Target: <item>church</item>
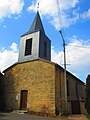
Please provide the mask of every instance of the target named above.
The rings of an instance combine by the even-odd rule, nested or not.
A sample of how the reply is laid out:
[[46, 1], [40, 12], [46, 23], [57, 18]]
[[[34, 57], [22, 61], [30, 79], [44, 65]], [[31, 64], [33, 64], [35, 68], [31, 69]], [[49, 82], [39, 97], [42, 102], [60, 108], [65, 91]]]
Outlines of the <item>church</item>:
[[65, 112], [67, 113], [74, 114], [78, 114], [85, 113], [85, 109], [84, 105], [85, 101], [85, 84], [78, 78], [72, 74], [70, 72], [66, 71], [66, 83], [65, 85], [64, 78], [64, 69], [59, 65], [51, 61], [51, 40], [46, 36], [44, 28], [38, 11], [37, 11], [36, 15], [30, 28], [25, 34], [21, 35], [20, 40], [20, 47], [18, 59], [18, 62], [9, 67], [5, 70], [3, 71], [4, 75], [3, 76], [0, 72], [0, 91], [2, 91], [2, 97], [0, 93], [0, 107], [2, 104], [2, 109], [7, 111], [20, 110], [25, 110], [31, 113], [38, 114], [55, 115], [59, 115]]

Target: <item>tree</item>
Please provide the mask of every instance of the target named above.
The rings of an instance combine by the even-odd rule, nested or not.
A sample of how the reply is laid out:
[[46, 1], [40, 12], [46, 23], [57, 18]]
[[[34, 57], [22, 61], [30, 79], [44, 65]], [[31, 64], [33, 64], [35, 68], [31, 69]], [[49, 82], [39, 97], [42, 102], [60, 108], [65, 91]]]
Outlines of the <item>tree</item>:
[[86, 80], [86, 93], [85, 106], [87, 110], [88, 114], [90, 114], [90, 76], [89, 74]]

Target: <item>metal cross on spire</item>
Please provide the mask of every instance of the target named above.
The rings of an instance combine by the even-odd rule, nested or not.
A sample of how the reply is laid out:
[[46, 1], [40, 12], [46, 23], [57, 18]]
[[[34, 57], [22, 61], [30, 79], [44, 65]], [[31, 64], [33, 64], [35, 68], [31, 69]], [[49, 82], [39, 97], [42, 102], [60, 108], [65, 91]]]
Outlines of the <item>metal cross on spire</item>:
[[39, 2], [37, 6], [37, 10], [39, 13]]

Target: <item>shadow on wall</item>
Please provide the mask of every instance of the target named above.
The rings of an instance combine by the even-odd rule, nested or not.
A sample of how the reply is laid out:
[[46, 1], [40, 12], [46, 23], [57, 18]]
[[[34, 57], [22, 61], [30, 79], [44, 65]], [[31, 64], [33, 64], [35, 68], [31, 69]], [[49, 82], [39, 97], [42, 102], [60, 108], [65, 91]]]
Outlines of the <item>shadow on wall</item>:
[[0, 77], [0, 111], [3, 112], [8, 112], [13, 110], [13, 98], [15, 98], [15, 93], [14, 82], [14, 78], [13, 80], [14, 76], [13, 69], [11, 73], [10, 71], [8, 75], [7, 73], [7, 77], [5, 74], [1, 76]]
[[0, 111], [4, 111], [5, 107], [5, 98], [3, 86], [3, 79], [4, 75], [0, 73]]

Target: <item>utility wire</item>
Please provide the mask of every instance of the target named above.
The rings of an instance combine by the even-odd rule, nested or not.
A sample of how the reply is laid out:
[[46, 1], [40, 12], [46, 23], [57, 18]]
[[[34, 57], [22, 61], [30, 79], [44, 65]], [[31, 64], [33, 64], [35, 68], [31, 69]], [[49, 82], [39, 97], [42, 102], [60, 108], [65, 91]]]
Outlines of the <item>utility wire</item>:
[[88, 46], [84, 46], [72, 45], [66, 45], [69, 46], [77, 47], [84, 48], [89, 48], [90, 50], [90, 47]]
[[[66, 43], [66, 46], [70, 46], [74, 47], [85, 48], [90, 49], [90, 47], [88, 46], [84, 46], [72, 45], [67, 45]], [[58, 45], [52, 48], [53, 49], [54, 49], [63, 45]]]

